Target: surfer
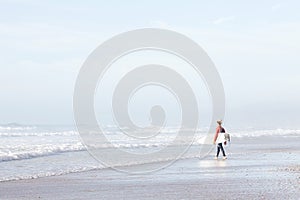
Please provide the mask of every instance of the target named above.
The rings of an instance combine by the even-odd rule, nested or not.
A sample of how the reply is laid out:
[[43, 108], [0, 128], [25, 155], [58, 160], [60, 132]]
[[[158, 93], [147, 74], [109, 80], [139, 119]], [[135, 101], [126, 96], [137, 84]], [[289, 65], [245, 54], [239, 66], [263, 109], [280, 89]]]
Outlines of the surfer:
[[222, 120], [218, 120], [217, 122], [218, 126], [217, 125], [216, 131], [213, 142], [215, 144], [217, 144], [217, 153], [215, 157], [215, 159], [218, 159], [218, 157], [221, 149], [223, 156], [224, 161], [226, 159], [227, 159], [224, 148], [223, 147], [223, 142], [226, 146], [226, 142], [224, 134], [225, 134], [225, 130], [222, 126]]

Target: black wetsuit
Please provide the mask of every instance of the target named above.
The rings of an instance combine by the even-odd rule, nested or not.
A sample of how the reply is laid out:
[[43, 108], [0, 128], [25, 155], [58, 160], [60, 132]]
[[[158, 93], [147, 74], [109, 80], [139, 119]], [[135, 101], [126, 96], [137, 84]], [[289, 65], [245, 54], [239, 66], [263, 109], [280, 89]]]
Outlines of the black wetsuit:
[[[217, 146], [217, 155], [216, 155], [218, 158], [220, 151], [221, 150], [224, 157], [226, 156], [223, 146], [223, 144], [222, 143], [218, 143]], [[225, 133], [225, 130], [222, 126], [220, 132], [223, 133]]]

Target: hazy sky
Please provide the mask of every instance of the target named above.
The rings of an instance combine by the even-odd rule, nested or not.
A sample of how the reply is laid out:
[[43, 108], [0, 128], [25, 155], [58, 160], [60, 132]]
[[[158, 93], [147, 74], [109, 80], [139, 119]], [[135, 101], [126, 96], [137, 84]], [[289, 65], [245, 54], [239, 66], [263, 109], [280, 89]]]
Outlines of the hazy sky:
[[72, 98], [75, 80], [81, 66], [89, 54], [102, 42], [117, 34], [134, 29], [148, 27], [167, 28], [184, 34], [200, 44], [212, 59], [221, 75], [225, 89], [226, 97], [226, 125], [235, 127], [242, 126], [248, 126], [297, 127], [300, 117], [300, 36], [300, 1], [279, 0], [269, 1], [214, 1], [155, 1], [130, 0], [126, 1], [58, 1], [18, 0], [0, 0], [0, 9], [0, 123], [15, 122], [29, 124], [73, 124]]

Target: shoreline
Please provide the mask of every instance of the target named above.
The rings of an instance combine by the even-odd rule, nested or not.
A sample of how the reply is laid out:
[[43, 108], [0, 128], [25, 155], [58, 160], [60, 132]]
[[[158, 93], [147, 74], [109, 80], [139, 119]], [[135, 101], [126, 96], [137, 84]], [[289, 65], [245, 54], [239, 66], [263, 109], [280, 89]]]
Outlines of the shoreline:
[[[201, 160], [194, 158], [179, 160], [169, 167], [153, 173], [132, 175], [116, 171], [111, 169], [93, 170], [56, 176], [45, 177], [33, 179], [0, 182], [0, 199], [116, 199], [230, 199], [298, 199], [300, 194], [300, 149], [297, 147], [298, 143], [294, 138], [270, 137], [266, 137], [258, 141], [254, 139], [236, 140], [228, 150], [228, 160], [213, 160], [213, 152], [210, 158]], [[144, 167], [142, 166], [131, 166], [134, 167]]]

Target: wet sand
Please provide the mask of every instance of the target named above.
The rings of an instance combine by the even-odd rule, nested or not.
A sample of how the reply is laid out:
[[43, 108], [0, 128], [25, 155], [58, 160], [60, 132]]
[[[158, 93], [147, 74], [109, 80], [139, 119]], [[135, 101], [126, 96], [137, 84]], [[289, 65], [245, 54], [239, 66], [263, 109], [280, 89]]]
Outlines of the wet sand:
[[111, 169], [99, 170], [49, 177], [35, 179], [3, 182], [0, 183], [0, 199], [299, 199], [300, 193], [300, 148], [299, 146], [300, 136], [292, 136], [288, 137], [268, 137], [252, 138], [236, 139], [227, 150], [228, 160], [213, 160], [214, 151], [210, 156], [205, 159], [201, 159], [196, 158], [180, 160], [176, 162], [171, 166], [159, 171], [147, 174], [133, 175], [118, 172]]

